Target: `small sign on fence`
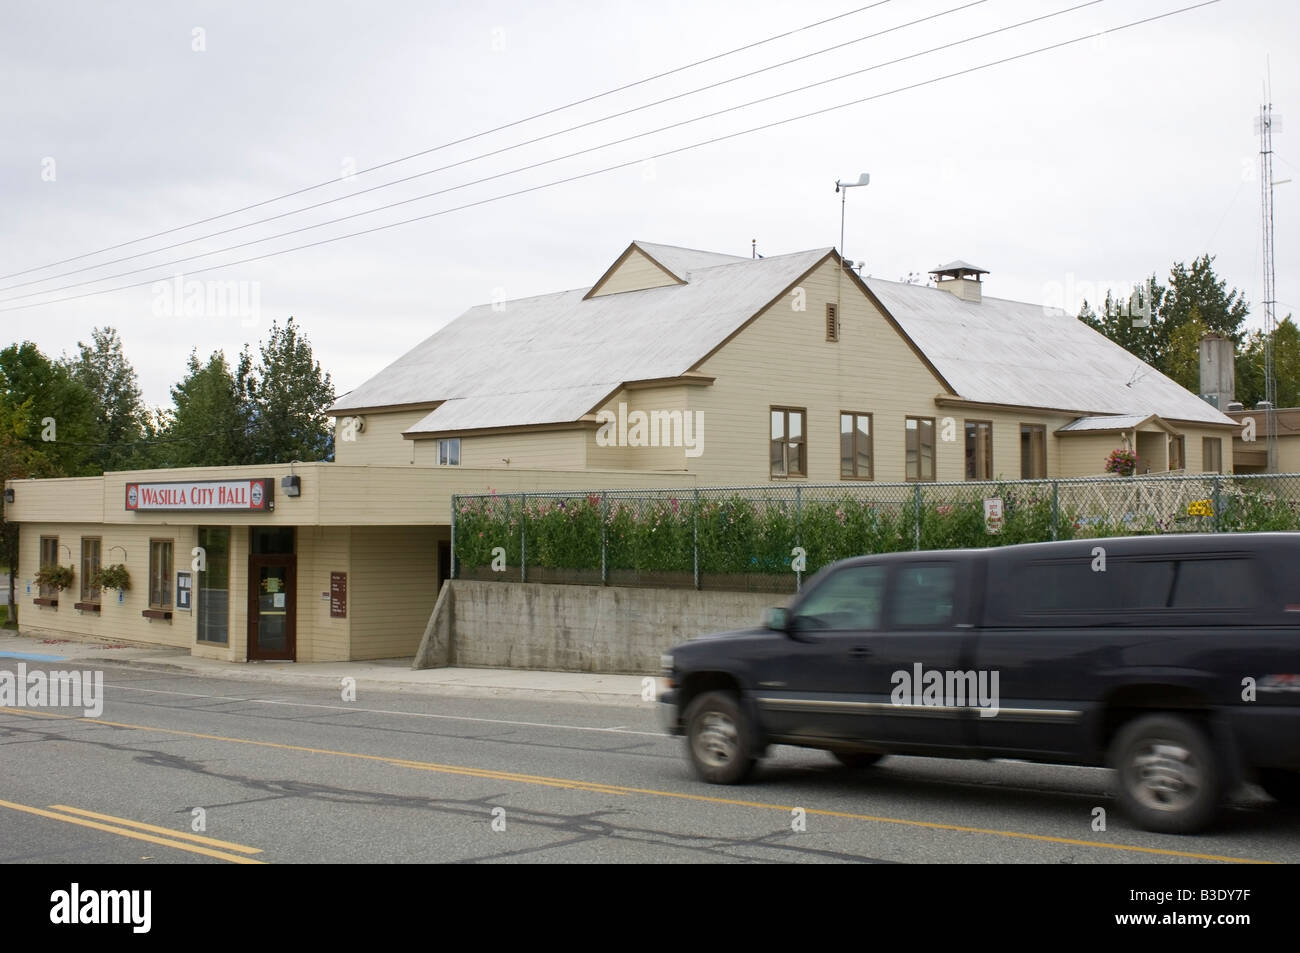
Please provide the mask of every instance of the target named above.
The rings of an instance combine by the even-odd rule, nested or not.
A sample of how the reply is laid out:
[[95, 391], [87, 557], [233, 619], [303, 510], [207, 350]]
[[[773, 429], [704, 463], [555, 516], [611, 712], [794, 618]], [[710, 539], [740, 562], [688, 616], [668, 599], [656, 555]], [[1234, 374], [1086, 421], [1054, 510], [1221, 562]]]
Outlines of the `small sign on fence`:
[[1187, 511], [1189, 516], [1205, 516], [1210, 517], [1214, 516], [1212, 502], [1210, 499], [1198, 499], [1190, 502]]
[[1004, 523], [1003, 502], [1002, 498], [985, 498], [983, 502], [986, 532], [990, 534], [1000, 534]]

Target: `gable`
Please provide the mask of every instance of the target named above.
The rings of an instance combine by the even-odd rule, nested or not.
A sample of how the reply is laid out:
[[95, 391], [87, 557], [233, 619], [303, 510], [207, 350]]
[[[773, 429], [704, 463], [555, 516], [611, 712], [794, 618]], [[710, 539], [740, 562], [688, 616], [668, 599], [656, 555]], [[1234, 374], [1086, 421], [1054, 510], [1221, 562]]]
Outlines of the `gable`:
[[631, 291], [636, 291], [686, 283], [673, 273], [633, 243], [595, 284], [585, 297], [590, 298]]

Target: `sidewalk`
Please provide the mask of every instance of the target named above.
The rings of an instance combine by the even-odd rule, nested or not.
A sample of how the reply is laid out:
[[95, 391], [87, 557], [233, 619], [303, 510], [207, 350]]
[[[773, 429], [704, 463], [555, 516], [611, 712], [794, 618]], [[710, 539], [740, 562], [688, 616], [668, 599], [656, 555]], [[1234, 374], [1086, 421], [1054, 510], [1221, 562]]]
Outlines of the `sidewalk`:
[[154, 646], [133, 646], [66, 639], [45, 639], [0, 631], [0, 664], [9, 669], [11, 662], [68, 663], [85, 667], [104, 662], [160, 672], [339, 690], [345, 677], [355, 678], [358, 694], [364, 690], [407, 691], [439, 695], [516, 698], [635, 707], [652, 705], [642, 699], [643, 676], [471, 668], [410, 669], [411, 658], [348, 662], [291, 663], [271, 662], [230, 662], [192, 657], [187, 650]]

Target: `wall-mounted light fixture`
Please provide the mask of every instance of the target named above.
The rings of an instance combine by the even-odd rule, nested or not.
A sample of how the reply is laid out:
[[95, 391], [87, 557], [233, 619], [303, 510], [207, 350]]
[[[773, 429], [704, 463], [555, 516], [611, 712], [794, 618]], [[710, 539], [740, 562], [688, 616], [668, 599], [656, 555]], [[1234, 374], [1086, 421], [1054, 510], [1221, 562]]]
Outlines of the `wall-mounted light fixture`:
[[301, 478], [293, 473], [293, 464], [299, 461], [290, 461], [290, 474], [282, 478], [280, 484], [283, 491], [286, 497], [299, 497], [301, 494]]

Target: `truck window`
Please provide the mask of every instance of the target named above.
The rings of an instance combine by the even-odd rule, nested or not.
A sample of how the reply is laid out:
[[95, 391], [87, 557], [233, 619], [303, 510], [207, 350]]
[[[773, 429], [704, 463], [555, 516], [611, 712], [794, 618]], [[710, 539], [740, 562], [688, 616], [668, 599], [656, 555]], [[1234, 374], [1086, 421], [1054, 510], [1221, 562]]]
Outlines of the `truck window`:
[[820, 583], [798, 606], [793, 622], [797, 627], [809, 629], [849, 630], [874, 629], [879, 627], [885, 578], [887, 569], [885, 565], [848, 566], [835, 572]]
[[1181, 609], [1243, 609], [1259, 607], [1258, 585], [1251, 560], [1247, 558], [1225, 558], [1221, 559], [1188, 559], [1180, 561], [1170, 607]]
[[956, 567], [952, 564], [924, 564], [909, 563], [898, 566], [892, 581], [890, 620], [892, 627], [945, 627], [952, 623], [956, 585]]

